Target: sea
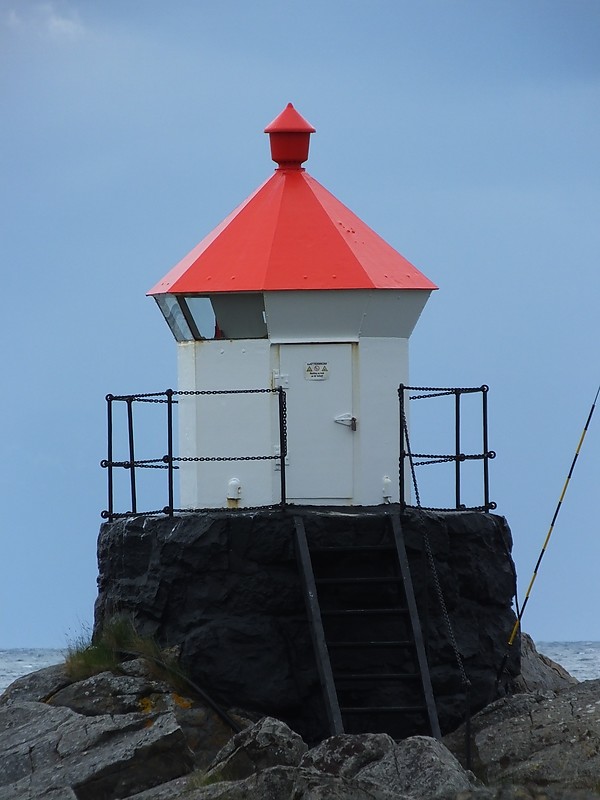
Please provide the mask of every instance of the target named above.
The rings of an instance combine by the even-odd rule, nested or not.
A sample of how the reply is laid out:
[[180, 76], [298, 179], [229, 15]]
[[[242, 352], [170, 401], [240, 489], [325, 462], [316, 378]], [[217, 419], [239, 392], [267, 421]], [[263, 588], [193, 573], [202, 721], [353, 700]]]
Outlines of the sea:
[[[536, 646], [539, 651], [564, 667], [568, 672], [579, 680], [600, 679], [600, 641], [556, 642], [536, 642]], [[63, 663], [66, 650], [60, 649], [47, 649], [31, 648], [29, 649], [8, 649], [0, 650], [0, 693], [4, 691], [13, 681], [24, 675], [54, 664]]]

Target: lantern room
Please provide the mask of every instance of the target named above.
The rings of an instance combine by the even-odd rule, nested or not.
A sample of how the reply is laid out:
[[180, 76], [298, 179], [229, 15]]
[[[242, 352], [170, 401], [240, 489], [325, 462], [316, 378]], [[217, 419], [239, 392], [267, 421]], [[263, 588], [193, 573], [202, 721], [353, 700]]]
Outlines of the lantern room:
[[[316, 130], [290, 104], [266, 127], [276, 168], [273, 174], [150, 290], [178, 343], [179, 391], [190, 393], [179, 398], [180, 500], [181, 508], [221, 508], [271, 505], [280, 501], [280, 426], [285, 423], [287, 502], [308, 505], [374, 505], [398, 501], [399, 417], [397, 387], [408, 382], [408, 340], [435, 285], [306, 172], [302, 165], [308, 158], [310, 138]], [[282, 422], [272, 391], [281, 386], [286, 396], [286, 415]]]

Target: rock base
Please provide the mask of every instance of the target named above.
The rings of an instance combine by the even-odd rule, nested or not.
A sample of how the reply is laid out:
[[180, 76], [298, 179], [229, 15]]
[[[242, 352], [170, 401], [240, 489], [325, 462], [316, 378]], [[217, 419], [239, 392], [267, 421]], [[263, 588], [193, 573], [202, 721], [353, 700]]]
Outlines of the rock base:
[[[323, 739], [328, 731], [294, 547], [293, 514], [302, 514], [310, 538], [321, 543], [376, 544], [393, 506], [353, 510], [301, 508], [252, 512], [220, 511], [169, 518], [139, 517], [104, 524], [98, 537], [99, 591], [95, 612], [96, 632], [114, 615], [127, 613], [142, 635], [155, 637], [161, 647], [180, 645], [182, 663], [192, 679], [227, 707], [239, 707], [282, 719], [311, 743]], [[514, 566], [510, 554], [512, 542], [508, 525], [501, 516], [473, 512], [433, 513], [411, 510], [402, 514], [402, 523], [428, 654], [435, 697], [443, 732], [455, 728], [466, 716], [464, 687], [432, 574], [424, 551], [424, 535], [428, 536], [451, 623], [471, 687], [469, 697], [471, 712], [480, 709], [495, 697], [496, 676], [515, 617], [511, 608], [515, 584]], [[519, 673], [519, 643], [512, 650], [507, 672], [513, 676]]]
[[474, 774], [459, 763], [464, 757], [465, 733], [462, 729], [445, 738], [445, 743], [420, 735], [396, 742], [385, 734], [342, 735], [331, 737], [310, 749], [300, 736], [279, 720], [265, 717], [254, 724], [237, 719], [245, 727], [237, 734], [219, 728], [209, 710], [191, 696], [176, 694], [169, 684], [154, 679], [143, 661], [121, 663], [119, 670], [72, 682], [63, 667], [49, 668], [16, 681], [0, 698], [0, 797], [4, 800], [248, 800], [440, 800], [599, 800], [600, 680], [581, 683], [556, 694], [524, 694], [496, 701], [472, 719], [471, 740]]

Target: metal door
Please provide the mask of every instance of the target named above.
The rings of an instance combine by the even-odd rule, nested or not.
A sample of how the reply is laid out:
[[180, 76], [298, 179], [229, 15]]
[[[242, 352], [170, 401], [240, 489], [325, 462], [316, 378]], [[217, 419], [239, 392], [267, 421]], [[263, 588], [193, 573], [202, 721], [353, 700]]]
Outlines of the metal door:
[[353, 473], [354, 431], [356, 427], [352, 409], [353, 382], [352, 377], [352, 345], [347, 343], [280, 345], [280, 376], [287, 395], [288, 447], [288, 498], [292, 501], [351, 501], [353, 496]]

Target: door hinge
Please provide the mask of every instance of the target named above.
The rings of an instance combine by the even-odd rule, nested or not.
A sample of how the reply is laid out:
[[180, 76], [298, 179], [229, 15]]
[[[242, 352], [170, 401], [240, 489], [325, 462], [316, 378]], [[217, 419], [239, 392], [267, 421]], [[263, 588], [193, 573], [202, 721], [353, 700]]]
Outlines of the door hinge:
[[285, 389], [289, 388], [289, 374], [281, 374], [279, 370], [273, 370], [272, 375], [272, 386], [274, 389], [280, 387]]
[[[274, 471], [281, 471], [280, 446], [276, 445], [274, 448], [274, 454], [277, 458], [273, 460], [274, 467]], [[289, 456], [286, 454], [284, 461], [285, 466], [289, 466]]]

